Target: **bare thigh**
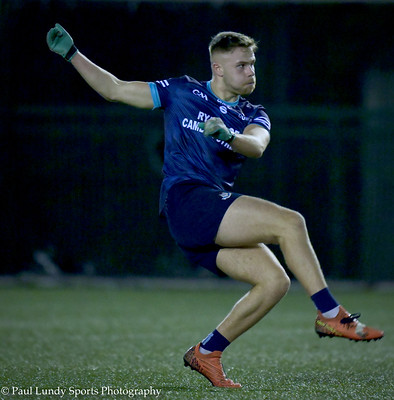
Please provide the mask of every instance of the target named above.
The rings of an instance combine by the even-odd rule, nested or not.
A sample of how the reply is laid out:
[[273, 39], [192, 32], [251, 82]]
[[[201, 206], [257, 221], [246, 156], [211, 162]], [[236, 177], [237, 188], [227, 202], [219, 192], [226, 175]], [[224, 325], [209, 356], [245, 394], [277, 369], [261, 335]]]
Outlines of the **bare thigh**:
[[219, 245], [226, 248], [237, 248], [252, 247], [262, 243], [279, 245], [287, 266], [310, 295], [316, 293], [327, 285], [318, 260], [310, 241], [304, 218], [298, 213], [262, 199], [245, 196], [241, 196], [228, 208], [221, 222], [215, 241]]
[[286, 273], [282, 266], [275, 256], [267, 246], [262, 243], [252, 247], [234, 248], [225, 248], [220, 250], [217, 257], [217, 267], [232, 278], [253, 285], [263, 283], [272, 287], [279, 281], [284, 279], [287, 283], [288, 278]]
[[236, 247], [253, 246], [259, 243], [272, 244], [278, 244], [281, 236], [283, 236], [290, 223], [292, 225], [303, 218], [296, 212], [263, 199], [247, 196], [241, 196], [231, 205], [224, 216], [219, 228], [215, 241], [218, 245], [225, 247]]

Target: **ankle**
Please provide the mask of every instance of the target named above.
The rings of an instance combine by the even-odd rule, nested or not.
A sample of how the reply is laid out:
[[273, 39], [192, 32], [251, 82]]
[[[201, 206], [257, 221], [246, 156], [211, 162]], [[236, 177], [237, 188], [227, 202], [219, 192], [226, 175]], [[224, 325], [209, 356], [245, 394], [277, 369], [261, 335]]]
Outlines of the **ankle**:
[[206, 337], [201, 343], [200, 348], [200, 352], [203, 354], [208, 354], [214, 351], [218, 351], [223, 352], [227, 347], [230, 343], [228, 340], [215, 329], [215, 330]]
[[336, 317], [338, 315], [340, 307], [339, 308], [339, 304], [338, 306], [334, 308], [323, 313], [322, 312], [323, 317], [327, 318], [328, 319], [332, 319]]

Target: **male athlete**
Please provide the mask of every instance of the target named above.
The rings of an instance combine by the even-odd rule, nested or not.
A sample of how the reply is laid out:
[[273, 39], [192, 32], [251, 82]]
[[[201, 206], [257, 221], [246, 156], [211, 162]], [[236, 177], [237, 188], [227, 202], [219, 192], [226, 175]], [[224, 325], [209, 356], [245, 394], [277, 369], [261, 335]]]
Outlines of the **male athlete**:
[[222, 32], [213, 37], [209, 46], [212, 75], [211, 81], [198, 81], [188, 76], [151, 82], [123, 81], [97, 66], [77, 50], [71, 36], [57, 23], [48, 33], [47, 40], [50, 49], [69, 61], [90, 86], [107, 100], [147, 109], [159, 108], [164, 110], [165, 130], [165, 150], [159, 212], [166, 217], [171, 234], [188, 259], [218, 274], [251, 284], [251, 290], [237, 302], [229, 313], [213, 332], [184, 354], [184, 363], [205, 376], [214, 386], [237, 388], [242, 387], [225, 376], [221, 362], [221, 354], [229, 344], [263, 318], [287, 292], [290, 281], [283, 267], [266, 245], [278, 243], [288, 267], [306, 290], [317, 308], [315, 330], [319, 336], [342, 337], [358, 341], [376, 340], [383, 337], [383, 332], [366, 326], [358, 321], [359, 315], [349, 314], [331, 295], [308, 236], [304, 218], [298, 213], [265, 200], [232, 192], [234, 180], [245, 159], [261, 157], [270, 140], [270, 121], [262, 106], [251, 104], [242, 97], [252, 93], [256, 86], [255, 63], [256, 42], [251, 38], [235, 32]]

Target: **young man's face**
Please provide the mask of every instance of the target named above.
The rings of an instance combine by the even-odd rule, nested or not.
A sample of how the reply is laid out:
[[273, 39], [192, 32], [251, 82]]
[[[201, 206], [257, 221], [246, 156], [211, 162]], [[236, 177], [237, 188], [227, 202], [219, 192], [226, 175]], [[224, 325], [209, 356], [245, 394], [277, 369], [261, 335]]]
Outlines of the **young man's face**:
[[231, 52], [222, 52], [215, 54], [214, 61], [217, 74], [221, 76], [226, 89], [230, 92], [237, 95], [246, 96], [250, 94], [254, 91], [256, 84], [255, 69], [254, 65], [256, 60], [255, 55], [251, 48], [237, 47]]

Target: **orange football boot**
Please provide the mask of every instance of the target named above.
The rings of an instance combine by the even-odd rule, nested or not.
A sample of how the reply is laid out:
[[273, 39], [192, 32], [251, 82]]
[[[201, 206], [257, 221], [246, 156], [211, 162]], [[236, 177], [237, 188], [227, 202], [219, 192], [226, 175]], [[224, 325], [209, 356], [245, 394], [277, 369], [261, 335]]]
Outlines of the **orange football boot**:
[[214, 387], [241, 388], [240, 383], [235, 383], [230, 379], [228, 379], [225, 375], [221, 361], [222, 352], [217, 351], [207, 354], [202, 354], [199, 350], [201, 343], [200, 343], [195, 346], [191, 347], [185, 354], [183, 358], [185, 367], [190, 366], [191, 369], [197, 371], [210, 381]]
[[361, 314], [350, 314], [341, 306], [340, 306], [338, 315], [334, 318], [325, 318], [319, 310], [315, 323], [315, 332], [321, 337], [327, 336], [330, 337], [341, 337], [357, 341], [367, 341], [380, 339], [384, 336], [384, 332], [367, 326], [357, 321]]

